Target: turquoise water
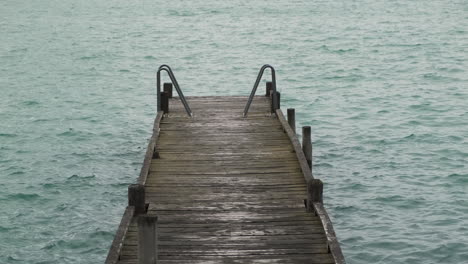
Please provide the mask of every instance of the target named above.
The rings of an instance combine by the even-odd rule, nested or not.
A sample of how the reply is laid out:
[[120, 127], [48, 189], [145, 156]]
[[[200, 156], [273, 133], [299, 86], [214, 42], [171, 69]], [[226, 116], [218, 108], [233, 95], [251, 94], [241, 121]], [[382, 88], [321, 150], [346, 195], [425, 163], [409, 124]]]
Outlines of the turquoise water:
[[468, 140], [468, 1], [421, 0], [258, 1], [137, 1], [3, 0], [0, 6], [0, 213], [0, 263], [103, 263], [124, 209], [127, 186], [137, 179], [155, 113], [155, 69], [162, 63], [171, 64], [186, 95], [215, 95], [248, 94], [261, 64], [270, 63], [277, 68], [278, 87], [282, 92], [282, 108], [295, 107], [299, 124], [313, 127], [314, 155], [314, 175], [325, 182], [325, 200], [348, 263], [468, 263]]

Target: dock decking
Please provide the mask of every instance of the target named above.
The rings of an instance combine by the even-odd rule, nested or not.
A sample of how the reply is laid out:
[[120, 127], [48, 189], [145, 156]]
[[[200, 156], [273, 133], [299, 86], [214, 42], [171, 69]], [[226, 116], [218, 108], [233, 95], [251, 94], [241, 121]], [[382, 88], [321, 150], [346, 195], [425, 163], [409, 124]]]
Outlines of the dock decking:
[[[304, 168], [304, 157], [293, 132], [279, 109], [276, 114], [271, 114], [271, 98], [266, 96], [255, 96], [248, 117], [241, 116], [248, 97], [187, 97], [194, 114], [193, 118], [188, 117], [178, 98], [170, 99], [168, 114], [159, 113], [156, 119], [154, 133], [138, 183], [144, 186], [147, 206], [146, 215], [157, 215], [157, 263], [345, 263], [330, 222], [321, 202], [321, 189], [317, 203], [308, 205], [315, 212], [308, 212], [304, 200], [311, 197], [306, 178], [310, 171]], [[128, 206], [105, 263], [138, 263], [138, 224], [134, 206]]]

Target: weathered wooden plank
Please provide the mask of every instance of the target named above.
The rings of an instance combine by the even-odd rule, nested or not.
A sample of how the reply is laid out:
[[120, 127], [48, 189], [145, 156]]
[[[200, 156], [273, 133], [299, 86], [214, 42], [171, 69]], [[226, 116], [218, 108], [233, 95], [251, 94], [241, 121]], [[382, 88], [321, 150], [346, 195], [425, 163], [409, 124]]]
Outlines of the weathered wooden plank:
[[292, 130], [280, 109], [276, 110], [276, 114], [285, 131], [289, 138], [291, 143], [292, 144], [300, 165], [300, 167], [306, 180], [307, 181], [308, 181], [314, 178], [313, 177], [310, 167], [309, 168], [308, 163], [298, 139], [297, 140], [297, 135]]
[[138, 183], [144, 185], [149, 172], [150, 171], [151, 161], [153, 157], [157, 140], [159, 135], [160, 125], [161, 120], [163, 117], [163, 112], [159, 112], [156, 117], [154, 122], [153, 129], [153, 134], [148, 144], [148, 145], [140, 175], [138, 179]]
[[314, 202], [313, 205], [316, 215], [318, 215], [320, 219], [326, 235], [327, 239], [328, 247], [329, 251], [332, 255], [335, 263], [338, 264], [345, 264], [345, 259], [338, 241], [332, 224], [327, 212], [323, 206], [323, 203], [319, 202]]
[[[194, 114], [193, 118], [188, 118], [178, 97], [170, 98], [169, 113], [160, 117], [149, 145], [142, 173], [146, 177], [140, 181], [145, 184], [146, 202], [150, 203], [147, 213], [158, 216], [158, 237], [159, 263], [336, 263], [329, 250], [330, 240], [324, 229], [322, 217], [306, 212], [304, 201], [307, 196], [307, 181], [313, 179], [297, 138], [279, 109], [272, 115], [270, 98], [263, 96], [255, 96], [247, 118], [241, 116], [248, 97], [242, 96], [203, 97], [187, 97]], [[121, 263], [138, 263], [138, 227], [130, 225], [121, 252]], [[150, 153], [152, 158], [147, 159]]]
[[121, 251], [130, 225], [133, 217], [135, 208], [132, 206], [127, 206], [127, 207], [122, 218], [118, 229], [115, 235], [106, 259], [105, 264], [113, 264], [118, 263]]

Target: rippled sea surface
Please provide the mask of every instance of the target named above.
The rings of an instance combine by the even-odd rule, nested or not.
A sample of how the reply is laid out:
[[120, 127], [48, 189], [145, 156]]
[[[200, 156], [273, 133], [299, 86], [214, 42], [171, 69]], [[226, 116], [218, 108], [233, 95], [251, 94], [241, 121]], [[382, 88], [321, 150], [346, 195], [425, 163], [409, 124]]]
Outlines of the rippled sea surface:
[[325, 182], [325, 203], [331, 217], [348, 263], [468, 263], [468, 2], [464, 0], [445, 0], [227, 1], [181, 1], [139, 0], [135, 1], [45, 0], [40, 1], [2, 0], [0, 7], [0, 263], [103, 263], [124, 209], [128, 184], [135, 182], [143, 159], [155, 112], [155, 69], [165, 62], [172, 66], [186, 95], [248, 95], [260, 66], [268, 62], [277, 68], [278, 87], [282, 93], [282, 108], [295, 107], [299, 125], [311, 125], [313, 130], [314, 156], [314, 175]]

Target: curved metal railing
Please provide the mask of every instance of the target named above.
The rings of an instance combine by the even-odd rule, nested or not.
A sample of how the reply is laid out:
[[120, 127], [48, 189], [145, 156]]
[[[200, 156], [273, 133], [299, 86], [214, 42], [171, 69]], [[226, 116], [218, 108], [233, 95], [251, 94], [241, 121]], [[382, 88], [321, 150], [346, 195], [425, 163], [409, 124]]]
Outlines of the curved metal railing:
[[271, 65], [267, 64], [266, 64], [261, 67], [261, 68], [259, 72], [255, 83], [247, 103], [244, 110], [243, 115], [243, 117], [246, 117], [251, 104], [254, 97], [257, 89], [262, 77], [265, 70], [265, 69], [269, 68], [271, 70], [272, 88], [272, 95], [276, 95], [276, 81], [275, 70]]
[[159, 67], [159, 68], [157, 72], [157, 108], [158, 112], [161, 111], [161, 94], [160, 96], [161, 90], [161, 71], [166, 71], [168, 74], [172, 82], [187, 113], [190, 117], [194, 116], [183, 94], [170, 66], [164, 64]]

